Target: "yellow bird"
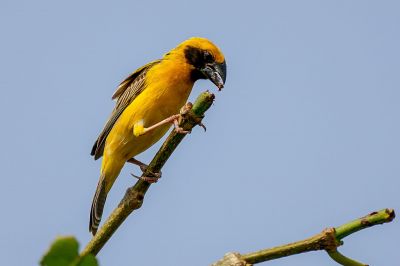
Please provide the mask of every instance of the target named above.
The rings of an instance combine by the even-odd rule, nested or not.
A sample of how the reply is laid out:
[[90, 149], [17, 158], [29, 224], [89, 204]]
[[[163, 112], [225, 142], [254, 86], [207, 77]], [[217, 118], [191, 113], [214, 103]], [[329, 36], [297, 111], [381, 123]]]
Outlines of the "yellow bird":
[[[107, 195], [125, 163], [128, 162], [136, 164], [145, 169], [146, 165], [133, 158], [149, 148], [161, 138], [170, 128], [171, 124], [175, 124], [175, 130], [181, 133], [187, 133], [177, 126], [177, 115], [181, 107], [186, 103], [195, 81], [199, 79], [210, 79], [220, 90], [224, 86], [226, 75], [226, 65], [224, 56], [220, 49], [206, 38], [193, 37], [183, 42], [166, 54], [160, 59], [147, 64], [135, 71], [121, 83], [111, 98], [116, 100], [116, 105], [92, 149], [91, 154], [96, 160], [103, 156], [99, 180], [92, 204], [90, 217], [89, 230], [94, 235], [97, 231], [103, 211]], [[151, 178], [145, 181], [151, 182]]]

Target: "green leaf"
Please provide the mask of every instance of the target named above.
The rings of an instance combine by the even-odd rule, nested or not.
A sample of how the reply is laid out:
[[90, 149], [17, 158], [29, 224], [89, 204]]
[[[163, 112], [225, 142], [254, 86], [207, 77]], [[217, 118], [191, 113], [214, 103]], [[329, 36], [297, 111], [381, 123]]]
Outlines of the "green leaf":
[[87, 255], [80, 259], [79, 264], [78, 262], [77, 266], [98, 266], [97, 260], [96, 259], [94, 255], [90, 254]]
[[74, 237], [70, 236], [64, 237], [59, 237], [53, 242], [48, 251], [41, 260], [40, 264], [43, 266], [98, 266], [97, 260], [94, 256], [90, 254], [85, 256], [81, 258], [79, 256], [79, 246], [78, 242]]

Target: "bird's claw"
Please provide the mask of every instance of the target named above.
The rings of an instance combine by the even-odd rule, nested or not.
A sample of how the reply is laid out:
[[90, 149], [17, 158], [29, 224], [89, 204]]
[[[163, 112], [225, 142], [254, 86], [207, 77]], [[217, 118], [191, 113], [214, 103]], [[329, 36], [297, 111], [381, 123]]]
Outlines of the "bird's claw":
[[147, 181], [145, 182], [152, 183], [157, 183], [160, 177], [156, 177], [142, 176], [137, 176], [132, 173], [131, 174], [132, 176], [140, 180]]
[[138, 165], [143, 173], [146, 173], [146, 175], [151, 175], [149, 176], [137, 176], [132, 173], [131, 174], [133, 177], [146, 181], [150, 183], [156, 183], [161, 176], [162, 176], [162, 172], [160, 171], [156, 173], [152, 172], [153, 171], [148, 170], [148, 165], [135, 159], [136, 158], [132, 158], [127, 161], [128, 162]]
[[203, 128], [206, 133], [206, 129], [207, 130], [205, 125], [200, 121], [199, 123], [198, 121], [198, 125]]
[[181, 120], [182, 116], [182, 114], [180, 114], [179, 117], [179, 119], [175, 119], [173, 122], [174, 126], [175, 129], [174, 129], [176, 133], [183, 134], [191, 133], [191, 131], [184, 130], [183, 128], [179, 126], [180, 121], [178, 120]]
[[179, 123], [180, 123], [182, 119], [186, 118], [191, 120], [198, 125], [204, 129], [204, 131], [206, 131], [206, 127], [202, 122], [203, 117], [199, 117], [193, 114], [191, 111], [193, 107], [193, 105], [191, 102], [187, 102], [180, 110], [180, 115], [179, 120], [176, 121], [176, 123], [174, 122], [175, 127], [175, 131], [178, 133], [184, 133], [182, 134], [191, 133], [191, 131], [186, 131], [179, 127]]
[[183, 116], [187, 115], [192, 110], [193, 104], [191, 102], [187, 102], [180, 110], [180, 115]]
[[202, 128], [203, 128], [206, 133], [206, 129], [207, 130], [205, 125], [202, 122], [203, 117], [191, 116], [191, 118], [195, 124], [196, 124]]
[[144, 165], [140, 166], [140, 167], [143, 172], [144, 173], [148, 173], [146, 174], [151, 176], [137, 176], [132, 173], [130, 174], [134, 177], [140, 180], [147, 181], [145, 182], [151, 183], [155, 183], [160, 179], [162, 175], [161, 171], [157, 173], [151, 172], [147, 170], [148, 166]]
[[189, 130], [190, 131], [185, 130], [181, 127], [177, 126], [179, 127], [175, 127], [175, 132], [181, 134], [188, 134], [189, 133], [190, 135], [191, 131]]

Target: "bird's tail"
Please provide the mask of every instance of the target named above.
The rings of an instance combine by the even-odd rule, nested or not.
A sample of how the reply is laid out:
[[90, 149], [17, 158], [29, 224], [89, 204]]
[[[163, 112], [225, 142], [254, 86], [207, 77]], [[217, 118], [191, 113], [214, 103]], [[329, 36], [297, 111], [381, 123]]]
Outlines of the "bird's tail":
[[97, 186], [96, 192], [93, 199], [91, 209], [89, 227], [89, 231], [94, 235], [96, 234], [98, 227], [100, 223], [103, 211], [107, 196], [106, 185], [106, 181], [104, 177], [104, 175], [102, 175]]

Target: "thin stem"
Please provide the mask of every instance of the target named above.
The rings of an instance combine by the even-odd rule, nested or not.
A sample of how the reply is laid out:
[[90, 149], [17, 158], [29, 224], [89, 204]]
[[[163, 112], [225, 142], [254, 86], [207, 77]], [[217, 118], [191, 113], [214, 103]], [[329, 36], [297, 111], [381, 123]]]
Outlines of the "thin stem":
[[373, 212], [363, 217], [350, 222], [340, 226], [336, 228], [336, 236], [338, 239], [342, 239], [347, 236], [360, 230], [376, 225], [392, 221], [395, 217], [395, 213], [393, 209], [383, 209], [377, 212]]
[[332, 229], [327, 229], [320, 233], [314, 236], [304, 240], [284, 245], [258, 251], [242, 255], [242, 259], [248, 263], [254, 264], [279, 258], [302, 253], [311, 251], [320, 250], [326, 249], [328, 247], [333, 248], [340, 244], [336, 242], [334, 229], [330, 228]]
[[334, 251], [329, 251], [327, 252], [330, 257], [335, 261], [340, 264], [344, 266], [368, 266], [368, 265], [358, 262], [352, 259], [345, 256], [336, 250], [332, 250]]

